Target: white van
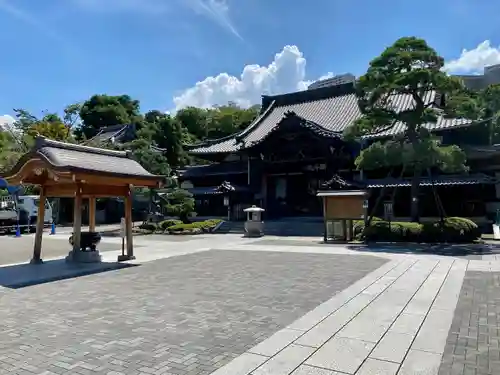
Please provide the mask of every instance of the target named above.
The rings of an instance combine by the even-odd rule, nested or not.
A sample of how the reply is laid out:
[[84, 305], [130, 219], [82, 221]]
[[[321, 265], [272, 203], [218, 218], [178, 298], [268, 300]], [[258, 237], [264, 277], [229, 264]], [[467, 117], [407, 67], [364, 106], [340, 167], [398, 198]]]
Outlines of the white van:
[[[23, 209], [27, 211], [29, 216], [29, 221], [30, 225], [36, 225], [38, 213], [39, 200], [39, 196], [33, 195], [27, 196], [19, 196], [17, 202], [18, 207]], [[53, 220], [53, 212], [52, 207], [48, 200], [46, 200], [45, 205], [44, 224], [52, 224]]]

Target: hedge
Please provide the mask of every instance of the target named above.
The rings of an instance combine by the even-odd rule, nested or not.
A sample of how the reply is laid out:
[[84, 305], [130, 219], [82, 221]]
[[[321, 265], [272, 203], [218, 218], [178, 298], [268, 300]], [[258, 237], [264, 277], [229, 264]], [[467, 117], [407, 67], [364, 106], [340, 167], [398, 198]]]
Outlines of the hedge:
[[422, 242], [435, 243], [439, 242], [460, 243], [470, 243], [480, 238], [481, 233], [477, 225], [469, 219], [458, 217], [449, 217], [444, 219], [444, 222], [439, 221], [430, 223], [398, 222], [388, 222], [377, 218], [373, 218], [369, 226], [365, 228], [363, 221], [356, 221], [354, 224], [354, 233], [357, 239], [361, 239], [370, 242]]
[[217, 219], [210, 219], [210, 220], [195, 222], [187, 224], [183, 223], [171, 226], [166, 230], [170, 233], [188, 232], [194, 234], [202, 232], [210, 232], [218, 224], [223, 220]]
[[159, 228], [164, 231], [168, 229], [170, 227], [184, 223], [180, 220], [174, 219], [166, 219], [168, 220], [161, 221], [158, 225]]
[[147, 223], [143, 223], [138, 227], [141, 229], [146, 231], [155, 232], [157, 229], [158, 228], [156, 224], [151, 222], [145, 222]]

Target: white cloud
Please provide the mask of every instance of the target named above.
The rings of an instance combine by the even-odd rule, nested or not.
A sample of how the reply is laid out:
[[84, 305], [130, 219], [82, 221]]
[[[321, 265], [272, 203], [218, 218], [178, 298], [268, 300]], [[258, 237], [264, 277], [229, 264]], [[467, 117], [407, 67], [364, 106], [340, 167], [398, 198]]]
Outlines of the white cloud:
[[12, 116], [8, 115], [0, 115], [0, 130], [7, 130], [11, 129], [12, 126], [15, 121], [15, 120]]
[[[275, 55], [274, 59], [268, 66], [252, 65], [245, 66], [239, 78], [223, 72], [215, 77], [208, 77], [180, 94], [173, 99], [176, 109], [192, 106], [208, 108], [218, 104], [225, 104], [231, 101], [243, 107], [248, 107], [261, 102], [261, 95], [269, 95], [304, 90], [312, 81], [306, 80], [306, 60], [297, 46], [287, 44], [283, 50]], [[333, 73], [327, 73], [322, 79], [332, 77]]]
[[217, 25], [238, 38], [243, 40], [237, 29], [230, 18], [229, 0], [72, 0], [77, 6], [88, 11], [107, 13], [125, 12], [128, 13], [138, 13], [150, 15], [163, 15], [168, 12], [172, 13], [178, 6], [186, 7], [191, 11], [210, 20]]
[[470, 50], [464, 49], [459, 58], [449, 61], [445, 65], [444, 70], [450, 73], [466, 73], [479, 74], [483, 72], [484, 67], [497, 64], [500, 64], [500, 46], [498, 47], [493, 46], [489, 40], [485, 40], [475, 48]]
[[214, 22], [238, 38], [242, 40], [243, 39], [232, 22], [229, 15], [229, 11], [228, 0], [182, 0], [183, 4], [184, 4], [190, 8], [195, 12], [206, 17]]

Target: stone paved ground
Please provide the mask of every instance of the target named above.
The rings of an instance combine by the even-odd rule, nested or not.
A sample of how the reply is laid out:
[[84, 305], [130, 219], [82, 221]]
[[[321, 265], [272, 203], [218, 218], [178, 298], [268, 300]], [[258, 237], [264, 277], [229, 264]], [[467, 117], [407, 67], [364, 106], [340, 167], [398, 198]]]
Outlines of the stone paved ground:
[[4, 290], [0, 292], [0, 374], [159, 374], [198, 375], [210, 373], [289, 324], [365, 275], [384, 264], [387, 260], [369, 256], [335, 255], [278, 252], [228, 251], [214, 250], [160, 260], [137, 267], [16, 290]]
[[[473, 244], [435, 245], [430, 249], [428, 245], [405, 244], [397, 245], [373, 244], [368, 246], [360, 245], [348, 245], [347, 248], [360, 252], [381, 253], [404, 254], [427, 255], [432, 254], [470, 260], [481, 260], [485, 258], [500, 257], [500, 247], [496, 244]], [[322, 239], [314, 238], [301, 239], [277, 238], [266, 238], [255, 241], [251, 245], [262, 246], [291, 246], [326, 247]], [[336, 246], [345, 247], [345, 245], [340, 244], [328, 246]]]
[[[19, 238], [17, 238], [10, 236], [0, 236], [0, 265], [19, 263], [28, 261], [32, 258], [33, 252], [34, 235], [24, 235]], [[65, 257], [71, 249], [68, 240], [69, 236], [67, 235], [54, 237], [47, 234], [43, 236], [42, 249], [42, 254], [43, 258], [47, 259], [59, 257]], [[116, 251], [121, 249], [121, 244], [102, 241], [99, 247], [99, 251], [102, 252]], [[142, 244], [136, 244], [136, 247], [140, 247]]]
[[500, 374], [500, 272], [467, 272], [465, 277], [445, 349], [439, 373], [441, 375], [460, 375], [464, 374], [477, 375], [493, 375]]

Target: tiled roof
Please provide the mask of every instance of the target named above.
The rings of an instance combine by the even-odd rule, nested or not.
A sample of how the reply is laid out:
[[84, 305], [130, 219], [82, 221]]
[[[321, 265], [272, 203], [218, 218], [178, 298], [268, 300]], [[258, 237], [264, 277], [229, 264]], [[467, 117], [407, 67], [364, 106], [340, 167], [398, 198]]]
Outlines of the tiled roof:
[[[270, 97], [263, 97], [263, 112], [247, 129], [233, 136], [189, 147], [188, 150], [193, 154], [221, 153], [232, 152], [247, 148], [259, 142], [281, 123], [287, 114], [292, 112], [298, 117], [322, 127], [327, 131], [341, 134], [344, 130], [362, 115], [358, 103], [353, 84], [341, 85]], [[436, 123], [425, 125], [432, 130], [441, 130], [458, 126], [464, 126], [470, 124], [470, 120], [460, 119], [448, 119], [441, 116]], [[389, 105], [396, 110], [403, 111], [414, 107], [414, 102], [410, 95], [398, 94], [392, 96]], [[390, 129], [369, 138], [385, 137], [397, 134], [404, 131], [404, 124], [397, 124]], [[425, 103], [438, 102], [440, 96], [433, 92], [429, 92], [424, 99]]]
[[[216, 187], [196, 187], [185, 189], [188, 191], [194, 196], [207, 195], [218, 195], [223, 194], [223, 193], [218, 186]], [[233, 191], [238, 193], [239, 192], [243, 193], [244, 192], [248, 192], [249, 188], [245, 186], [241, 186], [233, 185], [234, 189]]]
[[[118, 125], [108, 126], [100, 129], [99, 133], [95, 136], [86, 142], [86, 144], [95, 145], [101, 145], [105, 144], [109, 142], [122, 144], [131, 141], [136, 138], [136, 129], [134, 124], [128, 124], [124, 125], [120, 124]], [[157, 152], [162, 153], [166, 151], [166, 149], [158, 147], [152, 144], [150, 146], [150, 150]]]
[[247, 162], [242, 162], [239, 161], [235, 162], [229, 162], [213, 164], [192, 166], [188, 167], [184, 170], [179, 172], [179, 177], [183, 178], [183, 179], [195, 177], [201, 177], [207, 175], [219, 175], [238, 174], [247, 173]]
[[101, 143], [108, 142], [114, 139], [118, 142], [124, 136], [132, 125], [128, 124], [126, 125], [118, 124], [120, 125], [107, 126], [99, 130], [98, 134], [89, 140], [89, 143]]
[[54, 141], [41, 137], [37, 137], [34, 149], [30, 152], [23, 156], [11, 173], [12, 175], [18, 170], [29, 160], [33, 158], [39, 158], [43, 160], [56, 170], [69, 170], [67, 171], [98, 173], [108, 175], [113, 175], [123, 177], [135, 177], [157, 179], [161, 177], [150, 173], [142, 167], [139, 163], [132, 159], [129, 152], [125, 152], [109, 150]]
[[[466, 175], [445, 175], [437, 176], [431, 180], [430, 178], [426, 177], [422, 178], [420, 182], [421, 186], [461, 185], [490, 184], [498, 183], [496, 179], [490, 176], [479, 173], [478, 174]], [[368, 179], [361, 181], [369, 188], [396, 187], [411, 187], [411, 179], [384, 178], [386, 179]]]

